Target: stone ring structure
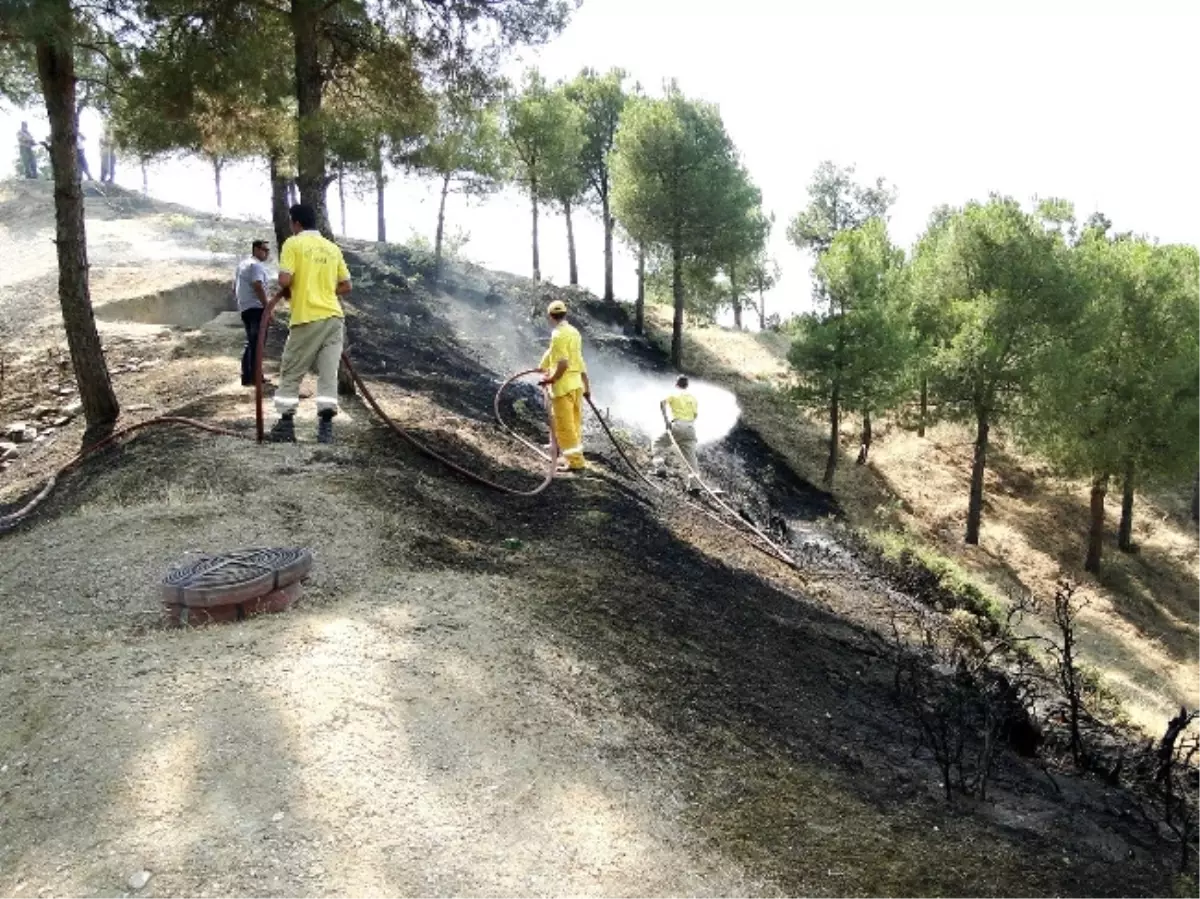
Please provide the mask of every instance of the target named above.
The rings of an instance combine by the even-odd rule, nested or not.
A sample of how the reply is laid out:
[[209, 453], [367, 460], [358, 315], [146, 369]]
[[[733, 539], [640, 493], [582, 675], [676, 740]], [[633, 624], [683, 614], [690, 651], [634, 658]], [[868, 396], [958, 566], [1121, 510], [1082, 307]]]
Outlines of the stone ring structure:
[[282, 611], [300, 596], [302, 580], [311, 569], [313, 558], [310, 550], [302, 548], [250, 548], [221, 554], [198, 556], [174, 567], [161, 581], [160, 591], [168, 624], [181, 626], [240, 620], [260, 613]]

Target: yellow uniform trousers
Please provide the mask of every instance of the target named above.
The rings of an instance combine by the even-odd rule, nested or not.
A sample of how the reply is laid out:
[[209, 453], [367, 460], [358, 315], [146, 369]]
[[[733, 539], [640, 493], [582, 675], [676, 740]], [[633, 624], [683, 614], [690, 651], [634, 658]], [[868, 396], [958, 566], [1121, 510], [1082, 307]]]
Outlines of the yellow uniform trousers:
[[583, 453], [582, 438], [583, 391], [578, 388], [552, 398], [552, 422], [560, 453], [565, 457], [569, 468], [578, 470], [586, 467]]

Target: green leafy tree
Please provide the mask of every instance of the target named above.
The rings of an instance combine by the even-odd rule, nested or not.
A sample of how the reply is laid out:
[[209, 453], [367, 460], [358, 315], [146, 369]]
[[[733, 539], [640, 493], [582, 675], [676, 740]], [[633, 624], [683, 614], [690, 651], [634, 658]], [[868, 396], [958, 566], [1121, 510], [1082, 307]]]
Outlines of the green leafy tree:
[[910, 305], [914, 339], [916, 343], [914, 355], [915, 376], [919, 393], [918, 436], [924, 437], [930, 420], [929, 409], [929, 372], [936, 354], [950, 338], [951, 318], [947, 315], [943, 304], [945, 299], [938, 287], [938, 257], [939, 241], [947, 224], [954, 216], [955, 210], [948, 206], [939, 206], [930, 216], [925, 233], [919, 238], [910, 263]]
[[931, 388], [947, 416], [975, 423], [976, 433], [965, 539], [968, 544], [979, 543], [985, 469], [991, 427], [1018, 411], [1048, 346], [1070, 325], [1078, 310], [1078, 293], [1071, 282], [1064, 238], [1008, 198], [994, 197], [986, 203], [970, 203], [931, 232], [931, 255], [921, 289], [931, 292], [926, 301], [944, 317], [935, 329], [948, 337], [934, 353], [929, 374]]
[[613, 154], [613, 207], [617, 217], [635, 241], [666, 250], [671, 260], [673, 315], [671, 358], [676, 368], [681, 365], [685, 291], [684, 271], [690, 265], [716, 267], [721, 229], [727, 224], [728, 194], [743, 184], [734, 146], [715, 106], [686, 98], [673, 83], [668, 85], [664, 100], [632, 100], [626, 107]]
[[[0, 77], [8, 102], [29, 101], [32, 84], [36, 83], [50, 124], [49, 154], [53, 173], [60, 305], [69, 349], [87, 425], [83, 439], [86, 446], [111, 433], [120, 412], [92, 311], [89, 286], [84, 203], [77, 156], [78, 134], [78, 83], [76, 60], [82, 44], [107, 39], [99, 21], [75, 9], [69, 0], [46, 0], [14, 2], [5, 5], [0, 23], [0, 46], [7, 48], [0, 59], [4, 74]], [[27, 67], [32, 61], [37, 81]]]
[[[818, 165], [808, 189], [810, 204], [792, 219], [787, 230], [787, 237], [797, 248], [811, 252], [816, 260], [829, 249], [838, 233], [856, 228], [872, 218], [886, 219], [887, 213], [895, 199], [895, 191], [880, 178], [872, 185], [859, 184], [854, 180], [855, 166], [839, 167], [829, 160]], [[823, 288], [818, 280], [817, 289], [818, 295]]]
[[408, 157], [426, 142], [437, 115], [436, 103], [426, 92], [411, 49], [405, 42], [381, 31], [371, 52], [360, 55], [353, 68], [329, 85], [327, 119], [328, 150], [335, 173], [344, 237], [346, 181], [367, 186], [375, 193], [377, 218], [376, 239], [381, 243], [387, 240], [385, 205], [388, 162], [404, 164]]
[[1195, 324], [1200, 308], [1196, 279], [1198, 260], [1194, 247], [1159, 247], [1132, 237], [1110, 239], [1103, 228], [1090, 223], [1072, 254], [1077, 287], [1085, 302], [1075, 323], [1053, 347], [1035, 381], [1026, 433], [1030, 441], [1069, 474], [1091, 478], [1090, 514], [1085, 569], [1094, 572], [1101, 568], [1105, 529], [1105, 500], [1111, 479], [1120, 473], [1125, 483], [1119, 545], [1126, 550], [1132, 549], [1131, 532], [1135, 476], [1152, 483], [1184, 479], [1196, 469], [1199, 420], [1196, 375], [1200, 362]]
[[747, 270], [748, 286], [757, 294], [757, 298], [747, 301], [758, 315], [760, 331], [765, 331], [767, 327], [767, 316], [765, 298], [766, 292], [775, 288], [780, 280], [781, 272], [778, 263], [774, 258], [769, 256], [764, 247], [753, 257]]
[[797, 393], [802, 402], [828, 408], [830, 429], [829, 453], [823, 479], [828, 486], [833, 483], [838, 462], [841, 413], [846, 408], [860, 412], [864, 423], [858, 463], [866, 463], [872, 439], [872, 416], [891, 407], [903, 390], [904, 376], [911, 351], [906, 294], [906, 277], [903, 252], [891, 245], [884, 222], [876, 217], [856, 228], [839, 232], [818, 261], [817, 273], [828, 299], [826, 309], [801, 317], [788, 359], [801, 378]]
[[[559, 154], [550, 157], [547, 161], [547, 170], [541, 183], [547, 200], [558, 204], [563, 212], [567, 231], [569, 284], [574, 287], [579, 284], [576, 246], [574, 236], [572, 212], [586, 197], [589, 186], [589, 175], [584, 163], [583, 150], [586, 145], [586, 136], [582, 128], [585, 121], [582, 110], [575, 106], [579, 114], [572, 117], [574, 124], [571, 129], [579, 135], [569, 132], [565, 136], [570, 138], [564, 144]], [[566, 106], [573, 106], [570, 96], [562, 86], [555, 90], [560, 93]]]
[[562, 30], [577, 3], [569, 0], [340, 0], [280, 0], [276, 2], [236, 0], [157, 0], [140, 8], [142, 18], [150, 27], [170, 30], [196, 26], [215, 27], [261, 17], [274, 19], [290, 33], [286, 53], [278, 57], [287, 61], [292, 74], [288, 80], [294, 93], [296, 180], [303, 201], [315, 208], [322, 231], [331, 237], [327, 211], [327, 189], [333, 178], [329, 175], [331, 114], [327, 104], [329, 91], [366, 59], [398, 42], [411, 51], [419, 69], [445, 81], [451, 73], [468, 73], [473, 77], [494, 70], [506, 50], [518, 44], [539, 43]]
[[750, 180], [748, 173], [739, 167], [739, 174], [724, 197], [726, 205], [720, 213], [725, 222], [718, 232], [715, 252], [728, 283], [728, 303], [733, 313], [735, 329], [742, 330], [743, 324], [744, 296], [755, 260], [764, 250], [771, 223], [761, 208], [761, 192]]
[[623, 70], [614, 68], [602, 75], [589, 68], [566, 85], [567, 96], [583, 113], [582, 125], [584, 141], [581, 153], [581, 163], [587, 184], [599, 206], [604, 232], [604, 300], [614, 302], [613, 273], [613, 236], [615, 220], [611, 210], [612, 180], [610, 159], [622, 113], [628, 97], [623, 85], [626, 74]]
[[[728, 303], [728, 289], [715, 262], [707, 259], [690, 259], [684, 262], [682, 274], [685, 302], [685, 312], [688, 320], [709, 325], [714, 323], [718, 314]], [[670, 254], [661, 247], [649, 254], [648, 263], [649, 267], [645, 275], [645, 292], [647, 300], [656, 305], [672, 306], [674, 301], [674, 273]]]
[[583, 141], [580, 112], [566, 97], [564, 93], [550, 88], [538, 72], [530, 70], [525, 75], [520, 92], [509, 99], [506, 105], [506, 137], [512, 151], [514, 179], [530, 197], [532, 216], [532, 278], [538, 282], [541, 277], [539, 247], [539, 202], [550, 196], [554, 188], [564, 186], [569, 179], [564, 173], [578, 160]]
[[441, 185], [434, 245], [435, 279], [440, 278], [442, 262], [446, 205], [448, 196], [455, 193], [469, 198], [483, 197], [497, 190], [503, 183], [507, 160], [499, 107], [495, 104], [480, 105], [469, 97], [443, 95], [439, 101], [439, 114], [426, 144], [408, 158], [409, 165], [434, 177]]
[[250, 8], [238, 16], [209, 20], [202, 17], [183, 18], [169, 26], [152, 21], [148, 36], [136, 48], [133, 70], [114, 101], [112, 112], [116, 144], [144, 161], [181, 152], [200, 156], [212, 167], [218, 210], [223, 204], [221, 176], [228, 161], [259, 156], [267, 161], [272, 192], [271, 211], [278, 244], [289, 235], [286, 194], [287, 171], [294, 161], [295, 123], [288, 54], [290, 35], [284, 23], [272, 13]]

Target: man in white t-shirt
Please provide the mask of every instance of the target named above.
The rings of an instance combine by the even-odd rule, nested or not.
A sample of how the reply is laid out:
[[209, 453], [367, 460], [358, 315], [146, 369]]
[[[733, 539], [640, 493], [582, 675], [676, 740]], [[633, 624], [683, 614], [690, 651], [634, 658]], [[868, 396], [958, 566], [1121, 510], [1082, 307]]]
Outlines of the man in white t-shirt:
[[255, 382], [256, 355], [262, 316], [268, 299], [267, 290], [268, 276], [263, 262], [269, 257], [269, 247], [266, 241], [256, 240], [252, 244], [251, 255], [239, 263], [234, 278], [234, 290], [238, 310], [241, 315], [246, 333], [246, 344], [241, 361], [241, 382], [243, 386], [253, 386]]

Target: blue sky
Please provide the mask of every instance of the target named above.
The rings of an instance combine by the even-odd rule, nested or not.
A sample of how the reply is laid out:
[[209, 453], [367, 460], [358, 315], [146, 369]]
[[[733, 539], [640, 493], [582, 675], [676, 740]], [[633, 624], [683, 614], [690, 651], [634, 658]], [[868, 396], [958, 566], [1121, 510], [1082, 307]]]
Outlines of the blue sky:
[[[1171, 242], [1199, 243], [1195, 47], [1200, 3], [1024, 2], [809, 2], [805, 0], [743, 0], [735, 4], [705, 0], [586, 0], [567, 30], [545, 47], [527, 50], [509, 68], [538, 65], [550, 79], [573, 76], [581, 67], [622, 67], [650, 93], [674, 76], [687, 94], [718, 104], [727, 126], [777, 223], [771, 246], [785, 274], [769, 303], [786, 314], [808, 305], [808, 259], [786, 244], [786, 221], [804, 206], [810, 173], [824, 159], [855, 165], [862, 178], [884, 177], [899, 189], [890, 224], [894, 240], [907, 247], [916, 239], [934, 205], [961, 203], [997, 190], [1027, 202], [1035, 196], [1062, 196], [1075, 202], [1080, 217], [1102, 209], [1118, 226]], [[529, 272], [528, 202], [507, 192], [473, 207], [452, 199], [449, 224], [471, 233], [465, 254], [488, 266], [521, 273]], [[390, 235], [401, 240], [415, 230], [431, 238], [437, 205], [426, 184], [398, 173], [387, 198]], [[206, 209], [214, 209], [210, 175], [197, 162], [173, 161], [151, 170], [151, 194]], [[225, 173], [226, 213], [262, 216], [267, 198], [262, 168], [246, 164]], [[595, 291], [602, 287], [602, 238], [598, 221], [586, 216], [577, 226], [582, 281]], [[565, 229], [553, 216], [543, 225], [542, 270], [552, 280], [566, 281]], [[369, 199], [351, 201], [347, 222], [350, 236], [373, 237], [375, 215]], [[633, 259], [623, 254], [617, 262], [617, 292], [633, 295]], [[97, 124], [89, 113], [83, 124], [95, 169]], [[121, 166], [118, 182], [139, 187], [140, 173]], [[14, 134], [20, 116], [6, 113], [0, 125]], [[45, 118], [30, 114], [36, 133]]]

